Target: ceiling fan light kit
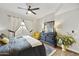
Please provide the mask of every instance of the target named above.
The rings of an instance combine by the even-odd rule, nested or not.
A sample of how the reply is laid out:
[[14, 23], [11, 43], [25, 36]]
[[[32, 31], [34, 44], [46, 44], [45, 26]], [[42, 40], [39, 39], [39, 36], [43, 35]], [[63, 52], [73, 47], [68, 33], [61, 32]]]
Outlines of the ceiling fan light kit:
[[29, 10], [27, 13], [31, 14], [31, 12]]

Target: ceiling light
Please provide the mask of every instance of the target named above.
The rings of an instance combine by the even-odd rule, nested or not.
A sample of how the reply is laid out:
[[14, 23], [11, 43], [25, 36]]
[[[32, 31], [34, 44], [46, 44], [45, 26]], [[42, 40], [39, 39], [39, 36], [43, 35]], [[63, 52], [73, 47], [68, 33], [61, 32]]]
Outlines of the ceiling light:
[[32, 14], [30, 13], [32, 12], [28, 11], [29, 14]]

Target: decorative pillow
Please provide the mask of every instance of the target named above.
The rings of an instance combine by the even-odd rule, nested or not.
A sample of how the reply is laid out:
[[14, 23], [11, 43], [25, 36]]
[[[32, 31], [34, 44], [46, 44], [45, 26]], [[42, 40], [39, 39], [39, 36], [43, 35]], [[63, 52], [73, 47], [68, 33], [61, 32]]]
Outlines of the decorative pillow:
[[40, 39], [40, 32], [34, 32], [32, 36], [32, 37], [36, 39]]
[[9, 43], [9, 39], [4, 37], [3, 39], [0, 39], [0, 44], [5, 45], [3, 44], [8, 44]]

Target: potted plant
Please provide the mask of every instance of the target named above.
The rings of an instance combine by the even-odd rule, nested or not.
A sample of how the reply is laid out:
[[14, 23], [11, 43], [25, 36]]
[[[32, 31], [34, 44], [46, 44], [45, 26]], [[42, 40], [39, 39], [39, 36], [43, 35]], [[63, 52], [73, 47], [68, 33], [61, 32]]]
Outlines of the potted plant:
[[75, 44], [75, 40], [73, 36], [68, 34], [69, 35], [65, 34], [57, 33], [57, 37], [56, 35], [57, 41], [57, 45], [62, 47], [62, 50], [65, 51], [66, 49], [67, 48], [73, 44], [74, 42]]

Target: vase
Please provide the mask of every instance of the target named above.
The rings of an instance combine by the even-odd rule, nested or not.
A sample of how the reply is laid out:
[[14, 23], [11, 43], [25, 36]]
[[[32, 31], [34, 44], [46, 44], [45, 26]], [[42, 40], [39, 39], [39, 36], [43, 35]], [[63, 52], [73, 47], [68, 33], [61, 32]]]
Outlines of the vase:
[[66, 48], [62, 43], [61, 48], [62, 46], [62, 51], [66, 51]]

